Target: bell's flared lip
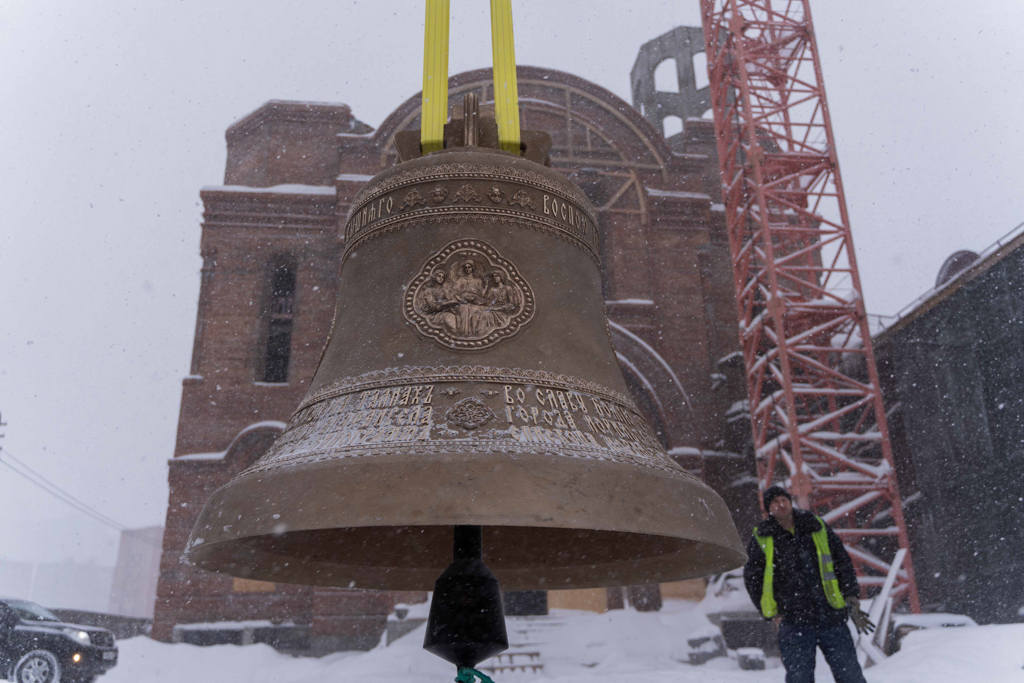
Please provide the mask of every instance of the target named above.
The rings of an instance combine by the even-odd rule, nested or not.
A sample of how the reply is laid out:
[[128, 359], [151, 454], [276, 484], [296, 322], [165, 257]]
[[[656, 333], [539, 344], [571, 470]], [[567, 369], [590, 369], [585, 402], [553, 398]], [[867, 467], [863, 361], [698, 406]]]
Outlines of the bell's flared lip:
[[456, 457], [380, 458], [346, 458], [237, 478], [213, 494], [201, 513], [186, 550], [186, 561], [203, 569], [274, 582], [390, 590], [427, 590], [451, 559], [452, 526], [466, 524], [484, 526], [484, 559], [506, 590], [580, 588], [665, 582], [710, 575], [741, 566], [747, 558], [725, 503], [712, 489], [691, 477], [621, 463], [539, 455], [508, 458], [498, 468], [491, 457], [460, 454]]

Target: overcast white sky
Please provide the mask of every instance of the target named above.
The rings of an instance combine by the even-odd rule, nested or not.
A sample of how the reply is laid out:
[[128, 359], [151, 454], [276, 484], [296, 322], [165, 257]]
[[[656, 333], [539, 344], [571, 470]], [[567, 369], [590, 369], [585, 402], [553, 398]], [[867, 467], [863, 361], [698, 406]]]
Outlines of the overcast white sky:
[[[421, 86], [422, 0], [364, 2], [255, 0], [80, 1], [4, 0], [0, 4], [0, 313], [0, 411], [7, 422], [5, 448], [62, 487], [132, 528], [162, 523], [166, 504], [166, 461], [172, 454], [182, 376], [188, 373], [198, 289], [199, 187], [223, 180], [225, 128], [270, 98], [343, 102], [372, 127]], [[813, 8], [868, 310], [892, 314], [930, 286], [944, 257], [960, 247], [980, 250], [1024, 219], [1024, 139], [1021, 134], [1024, 4], [1009, 0], [969, 3], [916, 0], [815, 0]], [[517, 61], [577, 73], [629, 100], [629, 72], [640, 45], [677, 25], [699, 25], [697, 0], [616, 2], [589, 0], [515, 0]], [[117, 535], [0, 469], [0, 559], [114, 561]], [[453, 0], [451, 73], [490, 65], [487, 2]]]

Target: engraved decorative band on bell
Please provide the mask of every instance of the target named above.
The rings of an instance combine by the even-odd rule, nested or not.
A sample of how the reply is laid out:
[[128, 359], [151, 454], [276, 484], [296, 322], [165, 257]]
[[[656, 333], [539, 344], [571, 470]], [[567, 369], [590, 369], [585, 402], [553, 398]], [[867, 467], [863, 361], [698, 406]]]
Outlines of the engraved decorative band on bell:
[[[600, 261], [599, 238], [596, 219], [588, 200], [574, 186], [556, 182], [535, 171], [509, 166], [455, 163], [435, 165], [403, 171], [363, 188], [354, 199], [345, 224], [346, 260], [358, 243], [397, 230], [451, 221], [464, 222], [471, 215], [483, 221], [511, 224], [552, 233], [585, 249], [594, 261]], [[426, 203], [425, 196], [433, 203]]]

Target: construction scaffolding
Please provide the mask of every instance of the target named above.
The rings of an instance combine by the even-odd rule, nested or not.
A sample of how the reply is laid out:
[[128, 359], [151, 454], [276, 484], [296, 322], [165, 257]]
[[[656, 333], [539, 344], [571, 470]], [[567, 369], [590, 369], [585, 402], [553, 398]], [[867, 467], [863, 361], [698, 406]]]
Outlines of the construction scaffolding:
[[[789, 487], [802, 507], [813, 511], [833, 526], [849, 550], [865, 593], [881, 588], [899, 549], [908, 548], [907, 530], [897, 484], [879, 380], [870, 336], [809, 7], [807, 0], [701, 0], [711, 93], [737, 300], [759, 482], [762, 489], [781, 481]], [[912, 563], [907, 555], [891, 593], [897, 600], [906, 599], [912, 611], [920, 610]]]

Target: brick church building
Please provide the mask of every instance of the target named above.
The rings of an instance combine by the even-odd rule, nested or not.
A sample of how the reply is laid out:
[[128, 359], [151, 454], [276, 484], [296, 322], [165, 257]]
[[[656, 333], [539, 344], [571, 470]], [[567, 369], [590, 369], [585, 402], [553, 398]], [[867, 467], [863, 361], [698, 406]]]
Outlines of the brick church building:
[[[162, 640], [196, 640], [196, 633], [206, 631], [205, 642], [270, 642], [285, 650], [320, 652], [375, 646], [395, 602], [422, 600], [424, 596], [263, 583], [199, 571], [179, 561], [190, 531], [207, 496], [257, 459], [275, 439], [306, 392], [328, 334], [338, 289], [344, 222], [353, 196], [368, 179], [397, 160], [393, 141], [397, 132], [419, 128], [419, 95], [404, 102], [375, 130], [355, 118], [347, 105], [271, 101], [228, 128], [225, 184], [203, 188], [202, 272], [191, 372], [184, 380], [175, 452], [169, 466], [170, 493], [153, 636]], [[551, 165], [580, 185], [598, 210], [604, 273], [603, 286], [615, 349], [632, 394], [670, 454], [723, 494], [742, 525], [757, 512], [751, 459], [739, 455], [750, 428], [740, 415], [743, 396], [733, 286], [711, 121], [690, 118], [670, 146], [660, 130], [631, 105], [589, 81], [547, 68], [518, 68], [522, 129], [547, 131], [552, 137]], [[491, 70], [481, 69], [450, 78], [451, 103], [460, 103], [465, 91], [478, 91], [481, 103], [493, 102]], [[611, 608], [622, 603], [621, 589], [599, 594]], [[236, 627], [217, 630], [221, 622], [235, 622]]]

